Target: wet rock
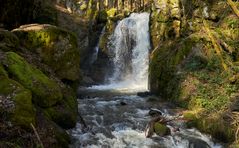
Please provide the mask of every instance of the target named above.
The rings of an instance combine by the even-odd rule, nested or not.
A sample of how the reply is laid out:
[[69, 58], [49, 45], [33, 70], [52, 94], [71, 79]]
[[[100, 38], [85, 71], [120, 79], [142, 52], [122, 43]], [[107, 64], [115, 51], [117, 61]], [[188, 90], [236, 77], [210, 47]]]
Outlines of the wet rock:
[[121, 100], [120, 105], [124, 106], [128, 104], [127, 103], [122, 101]]
[[193, 137], [189, 135], [190, 136], [184, 135], [180, 135], [180, 137], [184, 138], [182, 139], [187, 139], [189, 143], [189, 147], [192, 148], [190, 147], [195, 148], [212, 148], [207, 144], [208, 143], [198, 138]]
[[153, 117], [155, 117], [163, 114], [162, 111], [157, 109], [151, 108], [148, 114]]
[[96, 83], [91, 79], [91, 78], [87, 76], [83, 76], [83, 77], [80, 83], [81, 83], [82, 86], [90, 86]]
[[154, 96], [150, 96], [147, 100], [147, 102], [155, 102], [159, 101], [159, 98]]
[[138, 91], [137, 96], [143, 97], [146, 97], [152, 95], [152, 93], [147, 91], [145, 92], [139, 92]]

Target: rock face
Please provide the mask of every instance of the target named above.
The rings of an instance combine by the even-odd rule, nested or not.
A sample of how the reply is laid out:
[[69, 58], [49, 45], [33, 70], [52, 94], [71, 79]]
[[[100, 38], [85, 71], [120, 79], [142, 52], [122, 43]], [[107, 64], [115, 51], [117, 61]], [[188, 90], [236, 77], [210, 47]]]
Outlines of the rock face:
[[151, 32], [151, 37], [153, 49], [157, 47], [160, 40], [166, 40], [172, 38], [177, 38], [180, 36], [181, 16], [180, 1], [178, 0], [156, 0], [154, 4], [151, 7], [152, 14], [151, 15], [151, 24], [150, 28]]
[[[39, 142], [33, 140], [29, 141], [29, 138], [34, 139], [35, 135], [32, 131], [32, 124], [38, 132], [41, 139], [46, 147], [68, 147], [70, 140], [69, 135], [61, 128], [68, 129], [74, 127], [77, 119], [77, 106], [76, 95], [72, 89], [61, 81], [61, 79], [77, 80], [78, 78], [75, 72], [72, 76], [72, 71], [68, 74], [53, 73], [61, 70], [56, 69], [47, 71], [44, 67], [51, 68], [53, 62], [49, 61], [45, 62], [42, 58], [55, 58], [68, 60], [76, 65], [73, 69], [79, 66], [79, 58], [73, 59], [69, 59], [69, 57], [75, 57], [80, 55], [76, 47], [75, 37], [72, 34], [53, 26], [47, 26], [57, 30], [54, 34], [47, 34], [46, 31], [41, 31], [37, 30], [30, 33], [29, 32], [14, 31], [14, 33], [4, 30], [0, 30], [0, 119], [0, 134], [4, 136], [1, 137], [0, 147], [6, 147], [10, 145], [14, 147], [31, 147]], [[51, 53], [42, 52], [48, 49], [48, 47], [55, 52], [60, 51], [55, 55], [51, 57]], [[68, 67], [62, 63], [62, 68], [67, 72]], [[31, 34], [31, 42], [23, 37], [26, 37]], [[19, 38], [14, 34], [26, 34], [20, 38]], [[61, 38], [63, 40], [62, 44], [59, 43]], [[14, 139], [14, 141], [9, 142], [9, 139]], [[37, 36], [37, 31], [41, 35]], [[66, 48], [62, 51], [63, 49], [60, 45]], [[20, 131], [21, 135], [15, 131]], [[17, 141], [15, 137], [19, 137]], [[76, 72], [79, 73], [79, 68]], [[72, 63], [68, 63], [69, 66]]]
[[41, 57], [42, 61], [53, 69], [60, 79], [64, 79], [74, 81], [79, 79], [80, 73], [80, 58], [79, 51], [77, 48], [77, 43], [76, 38], [73, 34], [66, 31], [60, 28], [54, 26], [48, 25], [40, 25], [36, 24], [32, 25], [21, 26], [20, 28], [13, 30], [13, 33], [17, 35], [22, 41], [22, 45], [33, 52], [37, 53]]
[[189, 117], [192, 121], [191, 125], [194, 125], [204, 132], [208, 132], [218, 139], [227, 142], [231, 142], [235, 140], [232, 133], [235, 133], [236, 127], [231, 125], [232, 121], [226, 120], [229, 116], [233, 116], [231, 109], [236, 105], [231, 105], [238, 97], [238, 90], [239, 86], [236, 79], [238, 64], [238, 55], [237, 40], [239, 39], [238, 28], [238, 18], [227, 3], [221, 0], [211, 1], [184, 1], [174, 0], [164, 1], [156, 1], [152, 6], [151, 23], [151, 32], [152, 48], [150, 63], [150, 88], [152, 92], [160, 95], [164, 98], [186, 107], [194, 113]]

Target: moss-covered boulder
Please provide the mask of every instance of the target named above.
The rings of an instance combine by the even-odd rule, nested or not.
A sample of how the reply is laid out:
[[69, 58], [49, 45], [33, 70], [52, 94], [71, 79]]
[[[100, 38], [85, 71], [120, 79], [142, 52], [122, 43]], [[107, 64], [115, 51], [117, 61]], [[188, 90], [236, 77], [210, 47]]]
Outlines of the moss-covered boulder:
[[15, 48], [19, 46], [19, 41], [18, 37], [11, 32], [6, 30], [0, 29], [0, 50], [4, 51], [15, 50], [17, 49]]
[[165, 125], [158, 122], [157, 121], [154, 125], [154, 131], [157, 135], [161, 136], [165, 136], [170, 134], [170, 129]]
[[6, 71], [5, 71], [3, 66], [0, 64], [0, 78], [3, 77], [8, 77], [8, 75]]
[[62, 101], [56, 105], [52, 107], [45, 109], [44, 111], [47, 116], [60, 126], [65, 129], [74, 128], [77, 120], [77, 111], [78, 113], [77, 104], [77, 99], [75, 95], [70, 88], [63, 88], [63, 94], [64, 96]]
[[62, 100], [62, 94], [60, 88], [56, 82], [50, 79], [43, 73], [35, 67], [30, 64], [23, 59], [22, 57], [17, 54], [13, 52], [7, 52], [4, 59], [3, 63], [6, 68], [6, 69], [11, 77], [20, 83], [26, 88], [32, 91], [33, 97], [33, 101], [37, 104], [42, 107], [49, 107], [54, 105], [61, 100]]
[[65, 130], [63, 130], [60, 126], [55, 123], [50, 119], [44, 115], [41, 111], [42, 110], [38, 110], [37, 115], [37, 119], [36, 128], [37, 130], [41, 140], [44, 146], [44, 147], [61, 148], [68, 148], [70, 143], [71, 142], [70, 137]]
[[77, 48], [77, 41], [75, 35], [67, 31], [52, 25], [41, 25], [35, 24], [31, 25], [26, 25], [12, 31], [21, 39], [21, 44], [25, 47], [33, 52], [38, 53], [44, 63], [48, 65], [53, 69], [60, 79], [64, 79], [74, 81], [79, 79], [80, 73], [80, 56], [79, 51]]
[[21, 126], [25, 128], [30, 128], [30, 124], [35, 124], [35, 110], [32, 103], [32, 95], [30, 91], [26, 89], [20, 84], [17, 82], [6, 77], [4, 78], [0, 76], [0, 113], [1, 119], [4, 119], [10, 121], [15, 125], [17, 125]]

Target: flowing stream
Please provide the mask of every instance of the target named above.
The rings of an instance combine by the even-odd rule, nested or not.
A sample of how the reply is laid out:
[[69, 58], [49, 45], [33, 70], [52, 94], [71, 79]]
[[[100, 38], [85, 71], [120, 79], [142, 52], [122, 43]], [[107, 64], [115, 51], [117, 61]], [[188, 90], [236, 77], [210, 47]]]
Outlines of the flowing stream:
[[142, 13], [138, 14], [134, 13], [128, 17], [119, 22], [115, 30], [110, 39], [109, 46], [113, 59], [113, 73], [108, 79], [110, 83], [106, 85], [93, 86], [89, 88], [79, 88], [79, 94], [78, 105], [79, 111], [85, 122], [84, 126], [81, 121], [78, 122], [75, 128], [69, 131], [72, 136], [73, 141], [72, 148], [79, 148], [83, 147], [90, 148], [222, 148], [220, 144], [214, 143], [210, 136], [201, 133], [195, 129], [190, 129], [186, 128], [184, 121], [171, 121], [167, 126], [170, 128], [177, 127], [179, 131], [172, 132], [171, 135], [162, 137], [155, 134], [150, 138], [146, 138], [144, 130], [151, 117], [147, 114], [151, 108], [155, 108], [161, 110], [164, 116], [170, 119], [178, 115], [182, 110], [154, 96], [138, 96], [136, 92], [148, 91], [148, 68], [150, 43], [149, 38], [149, 13]]

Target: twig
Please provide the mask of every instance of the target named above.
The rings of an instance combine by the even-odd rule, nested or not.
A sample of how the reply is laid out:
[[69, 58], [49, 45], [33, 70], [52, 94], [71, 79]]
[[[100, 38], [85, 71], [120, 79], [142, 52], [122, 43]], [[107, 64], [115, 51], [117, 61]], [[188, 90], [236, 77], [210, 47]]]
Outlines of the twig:
[[32, 123], [30, 124], [33, 130], [35, 135], [36, 135], [37, 139], [38, 140], [41, 147], [42, 148], [44, 148], [43, 144], [37, 131], [33, 124]]

